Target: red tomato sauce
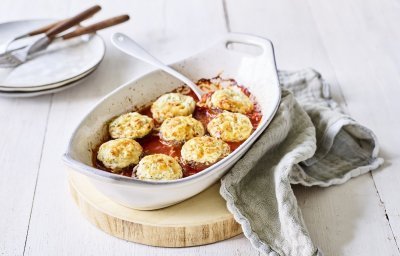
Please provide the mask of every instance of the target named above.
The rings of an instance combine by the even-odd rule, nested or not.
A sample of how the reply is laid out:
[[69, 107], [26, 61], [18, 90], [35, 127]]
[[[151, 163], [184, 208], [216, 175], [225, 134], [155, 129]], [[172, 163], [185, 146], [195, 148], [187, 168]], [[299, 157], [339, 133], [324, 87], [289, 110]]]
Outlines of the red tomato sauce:
[[[182, 145], [170, 145], [161, 140], [157, 131], [154, 131], [142, 138], [135, 140], [143, 147], [143, 156], [160, 153], [171, 156], [177, 159], [183, 169], [183, 176], [186, 177], [197, 173], [210, 166], [199, 166], [195, 167], [184, 164], [180, 159], [181, 154], [180, 153]], [[222, 112], [221, 110], [208, 108], [203, 106], [196, 106], [195, 110], [192, 116], [203, 124], [206, 131], [207, 124], [217, 115]], [[258, 103], [253, 101], [254, 105], [254, 110], [246, 115], [248, 116], [253, 126], [253, 132], [257, 127], [261, 121], [262, 115]], [[93, 165], [98, 168], [105, 171], [111, 172], [111, 170], [104, 166], [101, 161], [97, 160], [97, 153], [101, 144], [111, 139], [110, 136], [93, 150]], [[134, 166], [130, 166], [122, 170], [121, 176], [122, 175], [131, 177]], [[240, 142], [226, 142], [230, 146], [231, 152], [238, 148], [244, 141]], [[146, 107], [138, 111], [140, 113], [152, 117], [150, 107]], [[245, 94], [251, 98], [253, 98], [249, 91], [244, 86], [239, 86]], [[196, 102], [200, 101], [191, 89], [186, 95], [193, 97]], [[208, 93], [203, 96], [202, 101], [204, 101], [211, 97], [212, 93]], [[161, 124], [155, 122], [155, 129], [159, 128]], [[209, 135], [207, 131], [205, 135]]]

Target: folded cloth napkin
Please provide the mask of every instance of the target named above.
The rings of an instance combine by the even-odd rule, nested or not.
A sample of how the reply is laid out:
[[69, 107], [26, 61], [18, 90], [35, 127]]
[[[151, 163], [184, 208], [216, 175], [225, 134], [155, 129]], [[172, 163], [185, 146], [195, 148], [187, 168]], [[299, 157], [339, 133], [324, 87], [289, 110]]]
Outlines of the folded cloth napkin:
[[323, 81], [319, 73], [311, 69], [307, 69], [296, 72], [278, 72], [282, 88], [282, 97], [279, 109], [269, 126], [243, 158], [239, 160], [227, 175], [222, 179], [220, 193], [227, 202], [228, 210], [232, 212], [237, 222], [241, 224], [244, 234], [256, 249], [268, 255], [287, 255], [294, 256], [323, 255], [311, 240], [290, 184], [327, 186], [344, 183], [351, 178], [375, 169], [384, 161], [378, 157], [378, 142], [372, 131], [359, 124], [341, 111], [336, 103], [330, 98], [329, 85]]

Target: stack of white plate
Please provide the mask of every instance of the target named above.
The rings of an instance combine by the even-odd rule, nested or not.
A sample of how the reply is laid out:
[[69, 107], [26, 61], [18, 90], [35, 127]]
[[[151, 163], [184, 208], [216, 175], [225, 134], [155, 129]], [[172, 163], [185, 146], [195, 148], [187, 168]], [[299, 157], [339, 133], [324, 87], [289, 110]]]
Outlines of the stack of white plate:
[[[46, 49], [46, 51], [39, 53], [26, 62], [14, 68], [0, 68], [0, 96], [11, 97], [31, 97], [60, 91], [76, 85], [96, 69], [104, 57], [105, 51], [105, 44], [101, 37], [95, 34], [64, 41], [55, 42]], [[17, 21], [0, 24], [0, 45], [13, 37], [20, 35], [55, 21], [49, 20], [27, 20], [25, 21]], [[28, 43], [36, 38], [38, 37], [34, 37], [17, 43], [15, 45]]]

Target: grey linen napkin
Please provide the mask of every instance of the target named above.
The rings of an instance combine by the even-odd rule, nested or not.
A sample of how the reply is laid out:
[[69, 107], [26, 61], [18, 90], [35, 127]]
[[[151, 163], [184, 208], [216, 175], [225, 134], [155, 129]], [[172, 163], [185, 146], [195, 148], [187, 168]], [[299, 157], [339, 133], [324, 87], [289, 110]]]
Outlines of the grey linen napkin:
[[324, 82], [319, 73], [311, 69], [306, 69], [296, 72], [278, 72], [282, 88], [282, 98], [279, 109], [269, 126], [243, 158], [239, 160], [227, 175], [222, 179], [220, 193], [227, 202], [228, 210], [232, 212], [237, 222], [241, 224], [244, 234], [256, 249], [268, 255], [289, 255], [294, 256], [323, 255], [311, 240], [290, 184], [327, 186], [344, 183], [351, 178], [375, 169], [384, 161], [378, 157], [378, 142], [373, 132], [358, 123], [341, 111], [336, 103], [330, 98], [329, 85]]

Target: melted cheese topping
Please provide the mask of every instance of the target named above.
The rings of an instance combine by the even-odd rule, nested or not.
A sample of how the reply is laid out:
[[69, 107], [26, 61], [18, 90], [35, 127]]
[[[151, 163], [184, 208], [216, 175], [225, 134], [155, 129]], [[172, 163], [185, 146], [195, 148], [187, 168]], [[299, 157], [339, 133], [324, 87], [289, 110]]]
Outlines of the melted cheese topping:
[[144, 157], [139, 163], [136, 173], [137, 179], [146, 180], [175, 180], [183, 177], [183, 173], [182, 168], [179, 164], [177, 160], [170, 156], [163, 154], [155, 154], [149, 155]]
[[122, 169], [134, 164], [138, 163], [143, 150], [140, 144], [134, 140], [130, 139], [117, 139], [115, 140], [111, 140], [106, 142], [101, 145], [98, 151], [97, 158], [99, 160], [103, 163], [105, 167], [112, 169], [113, 172], [120, 172]]
[[207, 128], [208, 132], [214, 137], [219, 138], [227, 142], [239, 142], [244, 140], [248, 138], [252, 132], [253, 127], [249, 118], [245, 115], [238, 113], [224, 112], [219, 114], [213, 119], [208, 123]]
[[239, 87], [235, 86], [230, 86], [220, 90], [215, 91], [211, 96], [210, 103], [212, 107], [233, 112], [241, 113], [243, 114], [251, 112], [254, 108], [254, 105], [250, 99], [243, 93]]
[[181, 150], [181, 157], [183, 162], [189, 164], [196, 164], [209, 165], [214, 163], [218, 161], [226, 156], [230, 153], [230, 148], [228, 144], [223, 141], [219, 139], [207, 136], [203, 136], [201, 137], [196, 137], [186, 142], [183, 146]]
[[179, 116], [177, 117], [169, 118], [165, 120], [161, 126], [160, 131], [160, 137], [165, 141], [169, 142], [182, 143], [194, 137], [203, 136], [205, 132], [205, 130], [201, 122], [197, 120], [190, 116]]
[[165, 119], [170, 118], [177, 116], [187, 116], [193, 113], [196, 104], [193, 98], [179, 93], [169, 93], [163, 95], [156, 100], [151, 106], [151, 110], [153, 117], [157, 122], [162, 123]]
[[109, 132], [112, 138], [116, 139], [117, 138], [130, 138], [132, 139], [141, 138], [150, 133], [154, 126], [154, 122], [152, 118], [148, 117], [149, 116], [142, 115], [136, 112], [124, 114], [118, 117], [110, 123], [109, 128]]

